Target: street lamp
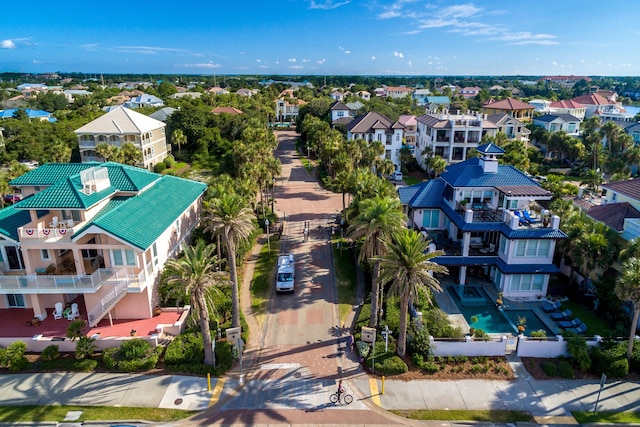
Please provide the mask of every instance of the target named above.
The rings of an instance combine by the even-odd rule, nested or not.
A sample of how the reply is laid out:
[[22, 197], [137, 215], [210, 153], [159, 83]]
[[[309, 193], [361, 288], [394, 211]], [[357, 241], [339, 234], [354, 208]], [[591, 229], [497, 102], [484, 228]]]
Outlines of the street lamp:
[[270, 223], [268, 218], [265, 218], [265, 223], [267, 234], [268, 252], [270, 255], [270, 244], [269, 229], [269, 225]]

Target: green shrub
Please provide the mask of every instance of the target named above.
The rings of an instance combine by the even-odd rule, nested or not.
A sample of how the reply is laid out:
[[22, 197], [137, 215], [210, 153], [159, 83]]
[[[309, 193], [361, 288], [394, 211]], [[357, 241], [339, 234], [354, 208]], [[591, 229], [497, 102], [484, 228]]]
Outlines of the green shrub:
[[557, 374], [557, 366], [555, 362], [553, 361], [546, 361], [542, 363], [542, 369], [545, 374], [546, 375], [550, 377], [555, 377]]
[[486, 373], [488, 370], [488, 366], [480, 364], [473, 364], [470, 368], [470, 372], [473, 374]]
[[366, 359], [370, 352], [370, 346], [368, 343], [361, 341], [356, 341], [356, 345], [359, 354], [362, 359]]
[[74, 371], [83, 372], [90, 372], [94, 370], [97, 366], [98, 363], [97, 360], [91, 359], [81, 359], [83, 360], [78, 360], [74, 361], [73, 365], [73, 369]]
[[[223, 374], [231, 368], [233, 364], [232, 345], [225, 341], [218, 341], [215, 348], [216, 362], [216, 367], [203, 365], [204, 356], [202, 356], [202, 361], [198, 363], [177, 363], [167, 364], [166, 353], [165, 354], [165, 364], [168, 370], [175, 372], [186, 373], [197, 375], [203, 375], [210, 374], [214, 376], [219, 376]], [[176, 361], [181, 362], [178, 358], [173, 358], [174, 362]]]
[[613, 361], [609, 367], [604, 372], [608, 376], [612, 378], [624, 378], [629, 372], [629, 365], [628, 361], [625, 356], [625, 358], [619, 358]]
[[573, 379], [575, 375], [574, 372], [573, 368], [569, 362], [563, 360], [558, 363], [557, 370], [559, 376], [566, 379]]
[[464, 336], [461, 328], [452, 326], [446, 313], [437, 307], [426, 311], [423, 311], [422, 322], [426, 327], [429, 332], [429, 334], [435, 338], [460, 338]]
[[489, 359], [488, 356], [474, 356], [470, 359], [472, 363], [477, 364], [484, 364], [488, 363]]
[[66, 337], [73, 340], [83, 337], [85, 335], [83, 332], [86, 325], [86, 321], [82, 319], [76, 319], [71, 322], [67, 328]]
[[176, 337], [167, 347], [164, 357], [164, 362], [169, 365], [190, 364], [202, 364], [204, 360], [204, 349], [201, 334], [198, 332], [194, 333], [184, 333]]
[[393, 353], [388, 352], [380, 355], [376, 355], [374, 365], [375, 372], [379, 374], [388, 375], [394, 375], [404, 373], [408, 371], [408, 367], [406, 363], [400, 357]]
[[431, 347], [429, 332], [426, 327], [421, 322], [412, 321], [411, 324], [412, 339], [409, 347], [411, 352], [415, 352], [420, 353], [426, 355], [430, 353]]
[[8, 368], [12, 372], [17, 372], [28, 367], [29, 363], [25, 355], [27, 344], [21, 341], [16, 341], [6, 348], [0, 349], [0, 367]]
[[42, 351], [41, 356], [42, 361], [47, 362], [52, 361], [58, 358], [59, 356], [59, 347], [56, 345], [49, 345]]
[[164, 162], [160, 162], [153, 166], [155, 167], [153, 168], [155, 173], [161, 173], [165, 171], [167, 167]]
[[89, 358], [91, 358], [97, 347], [95, 343], [95, 338], [92, 338], [84, 336], [78, 339], [76, 346], [75, 357], [79, 360]]
[[108, 369], [121, 372], [132, 372], [140, 370], [147, 370], [156, 366], [162, 351], [162, 347], [153, 348], [149, 343], [141, 339], [131, 339], [123, 342], [119, 348], [114, 348], [106, 349], [103, 353], [103, 362]]
[[628, 374], [629, 370], [629, 364], [626, 358], [627, 343], [623, 342], [603, 341], [600, 346], [594, 347], [591, 351], [592, 367], [591, 371], [597, 374], [603, 373], [612, 378], [622, 378]]
[[566, 338], [567, 345], [567, 349], [568, 353], [572, 356], [579, 369], [583, 371], [587, 371], [591, 368], [592, 362], [589, 352], [589, 349], [585, 338], [575, 335]]
[[630, 362], [630, 370], [637, 372], [640, 372], [640, 341], [636, 340], [634, 342], [631, 359]]
[[531, 332], [531, 337], [536, 338], [542, 338], [546, 337], [546, 331], [542, 329], [538, 329], [540, 330], [535, 330]]
[[169, 156], [165, 158], [163, 162], [165, 164], [166, 168], [170, 168], [174, 167], [176, 163], [175, 159], [171, 156]]

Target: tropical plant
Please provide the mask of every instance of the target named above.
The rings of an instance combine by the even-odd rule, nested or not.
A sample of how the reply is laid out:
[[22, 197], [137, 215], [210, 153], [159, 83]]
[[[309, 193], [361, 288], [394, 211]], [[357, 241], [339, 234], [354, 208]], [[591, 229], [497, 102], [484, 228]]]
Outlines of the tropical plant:
[[[448, 273], [447, 268], [431, 261], [435, 257], [444, 255], [443, 251], [428, 252], [429, 242], [423, 239], [421, 233], [407, 228], [403, 228], [393, 236], [386, 236], [383, 241], [385, 247], [384, 255], [375, 257], [375, 261], [380, 261], [380, 275], [376, 280], [380, 283], [390, 283], [389, 296], [398, 296], [400, 300], [400, 318], [399, 333], [397, 343], [397, 351], [399, 356], [404, 357], [406, 353], [407, 333], [409, 302], [417, 298], [419, 289], [426, 288], [430, 291], [441, 291], [440, 283], [432, 274], [437, 273], [443, 274]], [[430, 298], [430, 292], [425, 292], [426, 298]]]
[[633, 312], [629, 336], [629, 340], [627, 352], [627, 360], [630, 361], [632, 355], [635, 335], [640, 315], [640, 258], [633, 256], [623, 263], [623, 272], [618, 281], [615, 291], [619, 298], [623, 301], [631, 301], [633, 308]]
[[212, 232], [216, 235], [221, 235], [227, 250], [228, 264], [231, 282], [232, 304], [232, 327], [240, 327], [239, 289], [237, 271], [236, 249], [239, 242], [248, 240], [254, 229], [255, 214], [247, 205], [246, 199], [234, 193], [225, 193], [216, 198], [211, 200], [209, 204], [205, 205], [206, 213], [204, 220], [206, 225], [205, 232]]
[[383, 240], [388, 240], [404, 226], [405, 219], [399, 199], [395, 198], [388, 198], [376, 197], [372, 199], [365, 199], [359, 205], [360, 212], [346, 231], [353, 240], [362, 240], [359, 256], [360, 262], [373, 262], [371, 301], [371, 314], [368, 327], [377, 327], [379, 311], [382, 305], [380, 296], [381, 286], [378, 280], [380, 266], [380, 262], [374, 258], [385, 254], [386, 247]]
[[169, 260], [166, 265], [175, 272], [165, 280], [170, 284], [178, 284], [180, 289], [191, 296], [190, 300], [195, 313], [198, 316], [205, 354], [205, 365], [215, 365], [215, 356], [211, 345], [212, 341], [209, 323], [209, 299], [206, 292], [226, 282], [224, 273], [216, 271], [218, 261], [214, 254], [215, 246], [206, 244], [201, 240], [194, 246], [185, 247], [181, 258]]

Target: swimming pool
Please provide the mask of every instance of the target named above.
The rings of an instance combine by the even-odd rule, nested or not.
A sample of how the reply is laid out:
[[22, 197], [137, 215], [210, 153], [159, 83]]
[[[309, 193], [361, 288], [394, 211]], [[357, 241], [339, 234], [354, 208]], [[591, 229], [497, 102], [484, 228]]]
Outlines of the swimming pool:
[[554, 336], [553, 332], [549, 330], [533, 310], [499, 310], [494, 304], [488, 304], [480, 306], [463, 306], [457, 292], [452, 288], [448, 288], [449, 293], [470, 327], [477, 329], [481, 329], [489, 334], [505, 334], [518, 335], [517, 325], [520, 317], [524, 317], [526, 321], [525, 335], [530, 335], [532, 331], [545, 330], [548, 337]]

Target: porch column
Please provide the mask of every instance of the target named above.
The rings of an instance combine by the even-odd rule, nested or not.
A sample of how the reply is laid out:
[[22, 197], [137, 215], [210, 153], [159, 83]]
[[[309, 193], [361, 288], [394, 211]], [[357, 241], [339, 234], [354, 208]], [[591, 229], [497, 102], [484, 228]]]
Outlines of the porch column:
[[32, 309], [33, 309], [34, 317], [38, 318], [41, 321], [45, 320], [47, 316], [47, 312], [45, 307], [41, 303], [39, 295], [35, 294], [30, 294], [29, 297]]
[[[28, 275], [29, 274], [35, 274], [34, 270], [31, 267], [29, 253], [30, 251], [26, 249], [19, 247], [16, 249], [22, 253], [22, 267]], [[19, 264], [20, 263], [20, 259], [18, 259]]]
[[466, 281], [466, 276], [467, 266], [462, 266], [460, 267], [459, 276], [459, 283], [460, 285], [464, 285]]
[[468, 232], [464, 232], [463, 235], [461, 250], [462, 250], [462, 256], [466, 256], [465, 257], [469, 256], [470, 235], [472, 233]]
[[82, 254], [80, 249], [72, 249], [72, 253], [73, 255], [76, 272], [76, 275], [85, 275], [86, 273], [83, 261]]

